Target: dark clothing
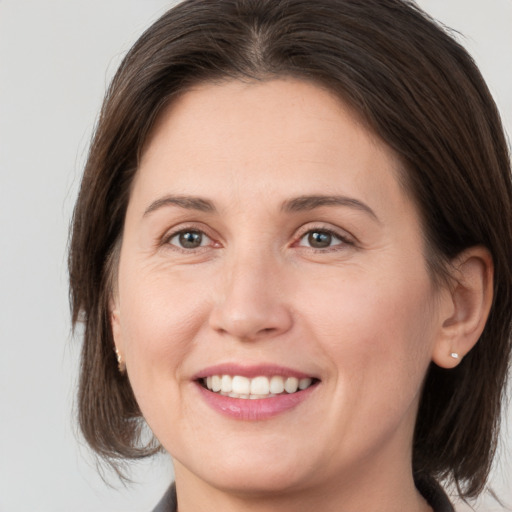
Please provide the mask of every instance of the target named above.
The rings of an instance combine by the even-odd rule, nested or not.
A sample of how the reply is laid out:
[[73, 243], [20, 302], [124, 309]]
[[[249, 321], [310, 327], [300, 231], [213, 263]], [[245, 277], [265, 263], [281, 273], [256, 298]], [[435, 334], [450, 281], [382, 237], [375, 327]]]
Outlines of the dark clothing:
[[176, 491], [174, 482], [169, 488], [165, 494], [157, 505], [152, 512], [176, 512], [177, 508]]
[[[454, 512], [454, 509], [449, 500], [446, 494], [439, 484], [434, 479], [422, 477], [416, 477], [415, 483], [418, 490], [429, 504], [433, 508], [434, 512]], [[153, 512], [176, 512], [177, 506], [175, 485], [172, 484], [157, 506], [153, 510]]]
[[435, 512], [455, 512], [454, 508], [445, 492], [439, 484], [433, 478], [427, 477], [415, 477], [415, 486]]

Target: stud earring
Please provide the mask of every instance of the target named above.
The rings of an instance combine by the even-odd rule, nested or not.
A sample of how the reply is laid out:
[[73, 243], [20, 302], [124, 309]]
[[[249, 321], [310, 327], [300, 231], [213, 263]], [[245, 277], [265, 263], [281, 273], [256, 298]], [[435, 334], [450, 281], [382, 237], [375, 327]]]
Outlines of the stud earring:
[[459, 354], [454, 352], [449, 355], [454, 359], [459, 359]]
[[115, 348], [115, 352], [118, 364], [118, 369], [121, 374], [124, 374], [126, 370], [126, 365], [124, 361], [123, 362], [122, 357], [120, 353], [117, 348]]

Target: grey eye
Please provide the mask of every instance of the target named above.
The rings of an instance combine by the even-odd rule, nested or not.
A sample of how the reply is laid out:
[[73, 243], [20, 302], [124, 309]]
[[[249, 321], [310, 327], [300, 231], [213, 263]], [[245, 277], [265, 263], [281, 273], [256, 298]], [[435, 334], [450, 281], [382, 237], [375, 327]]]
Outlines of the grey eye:
[[309, 231], [302, 236], [299, 243], [299, 246], [312, 248], [317, 249], [324, 249], [347, 243], [343, 238], [327, 230], [315, 229]]
[[202, 233], [196, 232], [186, 232], [179, 235], [179, 241], [181, 246], [185, 248], [195, 248], [201, 246], [202, 240]]
[[209, 239], [205, 234], [200, 231], [189, 230], [185, 230], [175, 234], [169, 241], [170, 244], [177, 246], [184, 249], [194, 249], [198, 248], [207, 244]]
[[308, 234], [307, 238], [310, 246], [316, 248], [325, 248], [330, 246], [332, 242], [333, 237], [330, 233], [326, 232], [317, 231], [313, 231]]

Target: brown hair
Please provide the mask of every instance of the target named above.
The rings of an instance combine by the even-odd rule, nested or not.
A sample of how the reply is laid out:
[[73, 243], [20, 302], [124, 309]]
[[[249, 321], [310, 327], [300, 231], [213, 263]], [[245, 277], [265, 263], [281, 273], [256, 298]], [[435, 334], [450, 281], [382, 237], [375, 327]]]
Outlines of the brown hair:
[[509, 357], [512, 302], [512, 253], [510, 157], [497, 109], [476, 66], [464, 49], [411, 1], [404, 0], [187, 0], [170, 10], [140, 37], [123, 61], [107, 93], [88, 158], [74, 214], [69, 259], [73, 324], [84, 321], [84, 338], [78, 399], [80, 425], [85, 438], [95, 451], [114, 465], [125, 458], [147, 457], [159, 449], [157, 442], [141, 443], [143, 421], [127, 378], [117, 371], [108, 310], [126, 208], [140, 153], [155, 119], [169, 101], [197, 82], [230, 79], [264, 80], [284, 75], [310, 80], [329, 88], [356, 110], [374, 132], [399, 154], [405, 168], [405, 183], [421, 213], [432, 276], [442, 276], [446, 264], [465, 248], [480, 244], [488, 248], [493, 257], [495, 272], [493, 307], [481, 339], [455, 370], [445, 371], [432, 364], [427, 375], [416, 426], [413, 453], [413, 470], [438, 478], [452, 478], [463, 496], [475, 496], [483, 489], [494, 454]]

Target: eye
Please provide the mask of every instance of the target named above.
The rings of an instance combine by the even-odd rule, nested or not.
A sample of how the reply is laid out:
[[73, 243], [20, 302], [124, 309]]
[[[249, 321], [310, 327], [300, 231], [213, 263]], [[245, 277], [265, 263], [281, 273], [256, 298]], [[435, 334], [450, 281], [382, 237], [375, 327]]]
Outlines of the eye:
[[203, 247], [211, 243], [211, 239], [207, 235], [201, 231], [197, 230], [193, 230], [183, 230], [174, 234], [168, 239], [168, 243], [182, 249], [192, 250], [201, 247]]
[[323, 229], [315, 229], [307, 232], [300, 238], [298, 245], [304, 247], [310, 247], [316, 249], [324, 249], [339, 245], [347, 242], [340, 236], [336, 234], [331, 231]]

